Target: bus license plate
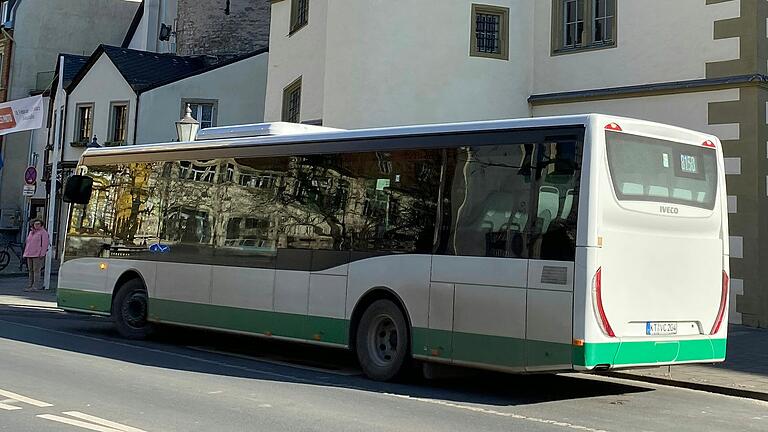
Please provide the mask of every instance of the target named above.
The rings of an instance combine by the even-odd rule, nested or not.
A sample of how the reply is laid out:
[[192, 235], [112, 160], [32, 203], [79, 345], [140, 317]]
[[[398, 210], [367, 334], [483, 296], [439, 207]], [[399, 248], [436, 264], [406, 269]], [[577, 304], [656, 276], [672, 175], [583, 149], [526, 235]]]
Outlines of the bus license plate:
[[646, 335], [677, 335], [677, 327], [678, 327], [676, 322], [646, 322]]

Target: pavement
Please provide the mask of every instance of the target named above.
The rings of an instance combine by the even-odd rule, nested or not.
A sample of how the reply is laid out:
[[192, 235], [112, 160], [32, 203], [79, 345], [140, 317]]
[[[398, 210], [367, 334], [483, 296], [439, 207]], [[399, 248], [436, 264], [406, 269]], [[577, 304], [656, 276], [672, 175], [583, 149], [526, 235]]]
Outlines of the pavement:
[[[605, 375], [618, 378], [693, 389], [734, 396], [768, 401], [768, 329], [757, 329], [739, 325], [730, 325], [729, 329], [726, 359], [725, 363], [668, 366], [610, 372]], [[55, 291], [57, 279], [52, 277], [52, 290], [37, 292], [23, 292], [27, 279], [23, 277], [0, 278], [0, 305], [24, 308], [56, 308], [56, 298]]]

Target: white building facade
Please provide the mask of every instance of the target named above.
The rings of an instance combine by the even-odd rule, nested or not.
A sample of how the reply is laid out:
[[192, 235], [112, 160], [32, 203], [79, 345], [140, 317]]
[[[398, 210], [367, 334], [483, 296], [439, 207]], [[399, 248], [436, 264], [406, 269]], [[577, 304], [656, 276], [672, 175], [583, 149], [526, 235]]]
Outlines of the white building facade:
[[731, 230], [731, 321], [768, 328], [768, 269], [759, 263], [768, 257], [768, 172], [766, 105], [768, 101], [768, 41], [767, 35], [768, 2], [751, 0], [644, 0], [486, 0], [405, 0], [394, 2], [363, 0], [276, 0], [272, 6], [269, 72], [265, 113], [266, 121], [289, 120], [342, 128], [354, 128], [597, 112], [643, 118], [715, 134], [725, 142]]

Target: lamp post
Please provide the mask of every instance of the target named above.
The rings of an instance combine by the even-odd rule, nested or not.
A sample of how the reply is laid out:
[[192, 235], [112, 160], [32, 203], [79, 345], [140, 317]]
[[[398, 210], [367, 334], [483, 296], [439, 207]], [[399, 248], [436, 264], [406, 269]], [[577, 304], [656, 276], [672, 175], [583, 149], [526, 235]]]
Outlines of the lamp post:
[[185, 116], [180, 120], [175, 122], [177, 133], [177, 137], [180, 142], [185, 142], [192, 141], [195, 139], [200, 126], [200, 123], [191, 116], [192, 111], [190, 105], [187, 103]]

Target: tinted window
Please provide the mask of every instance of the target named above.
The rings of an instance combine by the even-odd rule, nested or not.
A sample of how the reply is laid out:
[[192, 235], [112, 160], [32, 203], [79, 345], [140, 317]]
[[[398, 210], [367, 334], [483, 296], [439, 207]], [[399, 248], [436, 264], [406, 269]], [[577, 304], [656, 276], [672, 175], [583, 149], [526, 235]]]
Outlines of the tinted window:
[[443, 213], [441, 235], [443, 252], [452, 255], [500, 257], [527, 257], [530, 221], [530, 208], [536, 204], [532, 200], [532, 166], [534, 145], [510, 145], [467, 147], [447, 151], [447, 181], [444, 187]]
[[354, 250], [361, 251], [433, 253], [434, 233], [441, 170], [442, 154], [440, 150], [414, 150], [352, 154], [345, 155], [345, 165], [350, 185], [350, 203], [347, 210], [347, 225]]
[[557, 260], [574, 260], [575, 249], [581, 153], [581, 144], [572, 138], [564, 138], [541, 143], [467, 147], [445, 151], [446, 158], [442, 205], [440, 212], [439, 252], [443, 254], [470, 256], [527, 258]]
[[617, 198], [623, 201], [648, 201], [686, 205], [708, 209], [714, 209], [718, 179], [715, 150], [697, 146], [609, 131], [606, 136], [609, 169]]

